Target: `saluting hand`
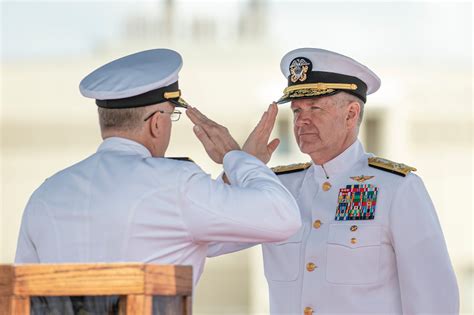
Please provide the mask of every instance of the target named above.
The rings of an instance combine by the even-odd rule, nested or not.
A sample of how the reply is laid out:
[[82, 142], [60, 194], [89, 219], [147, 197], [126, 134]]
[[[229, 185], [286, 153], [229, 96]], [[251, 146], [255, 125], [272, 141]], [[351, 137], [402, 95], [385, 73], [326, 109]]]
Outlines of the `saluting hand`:
[[275, 123], [278, 110], [278, 105], [274, 102], [270, 104], [268, 110], [262, 115], [261, 119], [252, 132], [244, 144], [242, 150], [256, 157], [261, 160], [265, 164], [269, 162], [273, 153], [279, 145], [280, 141], [279, 139], [273, 139], [269, 144], [268, 142]]
[[203, 145], [210, 158], [218, 164], [223, 164], [223, 159], [226, 153], [233, 150], [240, 150], [240, 146], [238, 144], [233, 138], [226, 127], [222, 126], [203, 115], [199, 110], [194, 107], [189, 106], [186, 112], [188, 118], [196, 125], [192, 128], [194, 132]]

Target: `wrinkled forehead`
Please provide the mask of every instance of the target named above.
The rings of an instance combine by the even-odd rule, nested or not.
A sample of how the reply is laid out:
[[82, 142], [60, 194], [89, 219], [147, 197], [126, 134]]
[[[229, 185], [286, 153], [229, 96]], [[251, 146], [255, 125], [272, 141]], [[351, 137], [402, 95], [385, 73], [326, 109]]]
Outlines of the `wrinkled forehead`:
[[313, 106], [315, 105], [320, 106], [330, 106], [334, 105], [335, 101], [335, 95], [331, 96], [323, 97], [310, 98], [306, 98], [294, 99], [291, 102], [291, 108], [299, 108]]

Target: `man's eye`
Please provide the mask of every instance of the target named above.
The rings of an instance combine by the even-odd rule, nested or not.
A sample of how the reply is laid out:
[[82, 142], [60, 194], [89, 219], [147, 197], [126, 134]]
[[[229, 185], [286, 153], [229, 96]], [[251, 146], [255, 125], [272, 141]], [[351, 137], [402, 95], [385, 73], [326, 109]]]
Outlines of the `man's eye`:
[[294, 115], [295, 114], [296, 114], [300, 112], [300, 109], [292, 109]]
[[313, 106], [312, 105], [311, 110], [320, 110], [321, 108], [317, 106]]

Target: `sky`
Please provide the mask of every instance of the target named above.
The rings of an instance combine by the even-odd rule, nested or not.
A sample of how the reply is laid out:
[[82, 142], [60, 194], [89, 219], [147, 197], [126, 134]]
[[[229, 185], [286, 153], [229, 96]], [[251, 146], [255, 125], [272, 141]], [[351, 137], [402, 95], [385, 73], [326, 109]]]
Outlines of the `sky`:
[[[415, 58], [427, 55], [440, 60], [470, 60], [472, 55], [472, 6], [470, 2], [425, 1], [391, 2], [383, 1], [373, 2], [351, 1], [263, 1], [261, 7], [265, 14], [254, 17], [262, 19], [264, 27], [264, 40], [277, 47], [282, 46], [291, 39], [292, 44], [321, 46], [317, 44], [330, 42], [335, 47], [326, 47], [338, 51], [343, 47], [350, 45], [373, 55], [392, 55], [397, 58]], [[126, 22], [133, 16], [158, 16], [163, 12], [164, 1], [109, 1], [2, 1], [1, 26], [2, 59], [6, 61], [39, 58], [92, 55], [97, 47], [109, 42], [120, 41], [124, 35]], [[252, 10], [245, 10], [245, 4], [249, 1], [175, 1], [175, 15], [172, 22], [180, 28], [183, 40], [196, 40], [189, 36], [196, 18], [218, 24], [218, 31], [214, 40], [223, 45], [236, 39], [236, 16], [252, 14]], [[309, 38], [307, 29], [314, 29]]]

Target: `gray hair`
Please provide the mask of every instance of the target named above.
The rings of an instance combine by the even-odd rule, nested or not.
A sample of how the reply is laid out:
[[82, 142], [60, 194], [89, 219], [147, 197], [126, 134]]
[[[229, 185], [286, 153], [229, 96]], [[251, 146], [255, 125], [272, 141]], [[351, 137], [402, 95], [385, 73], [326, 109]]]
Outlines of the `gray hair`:
[[352, 102], [357, 102], [360, 106], [360, 111], [358, 119], [358, 126], [360, 126], [362, 122], [364, 111], [364, 102], [359, 98], [351, 94], [345, 92], [341, 92], [336, 94], [338, 97], [338, 104], [342, 106], [342, 105], [346, 105]]
[[137, 129], [141, 127], [143, 123], [143, 120], [149, 110], [149, 106], [142, 107], [130, 108], [118, 109], [114, 109], [98, 107], [99, 124], [100, 124], [101, 131], [107, 131], [111, 130], [120, 131], [132, 131]]

